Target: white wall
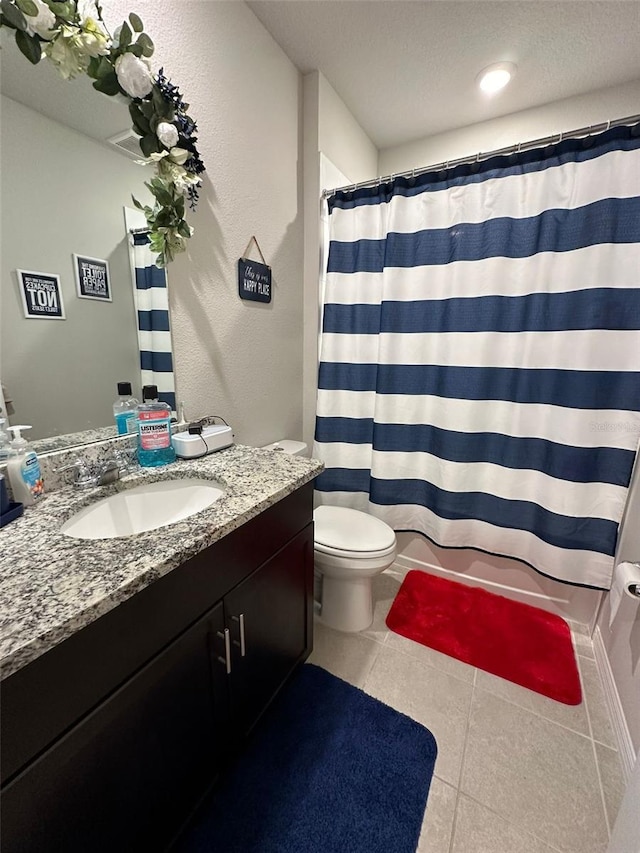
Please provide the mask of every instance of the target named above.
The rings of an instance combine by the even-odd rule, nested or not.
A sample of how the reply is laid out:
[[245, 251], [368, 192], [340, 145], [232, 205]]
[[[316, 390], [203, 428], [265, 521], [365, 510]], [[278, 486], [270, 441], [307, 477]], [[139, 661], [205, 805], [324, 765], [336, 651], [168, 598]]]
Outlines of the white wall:
[[[4, 96], [1, 100], [2, 120], [2, 248], [1, 345], [2, 379], [14, 403], [13, 424], [33, 424], [29, 437], [35, 439], [113, 424], [112, 404], [117, 395], [116, 382], [130, 380], [139, 395], [140, 372], [128, 250], [122, 206], [131, 204], [131, 192], [145, 200], [144, 182], [148, 172], [123, 155]], [[16, 276], [16, 269], [59, 274], [66, 320], [25, 319]], [[104, 259], [109, 263], [112, 302], [77, 299], [72, 253]], [[125, 127], [129, 115], [123, 107]], [[96, 92], [96, 109], [101, 106]]]
[[[601, 611], [599, 615], [596, 640], [606, 656], [605, 666], [609, 666], [617, 695], [609, 698], [614, 701], [612, 709], [615, 714], [615, 704], [619, 699], [623, 712], [627, 731], [620, 732], [623, 748], [626, 744], [626, 763], [628, 768], [632, 757], [640, 751], [640, 607], [637, 602], [627, 596], [623, 597], [611, 626], [609, 625], [611, 610], [610, 596], [607, 594]], [[616, 557], [618, 561], [640, 562], [640, 460], [636, 459], [635, 466], [620, 533], [618, 540]]]
[[318, 149], [351, 181], [355, 182], [369, 180], [377, 174], [378, 162], [378, 150], [352, 115], [337, 93], [322, 74], [318, 74], [319, 102]]
[[[242, 2], [199, 2], [140, 0], [135, 7], [157, 47], [152, 63], [163, 68], [182, 91], [198, 124], [199, 148], [207, 168], [198, 211], [190, 220], [196, 231], [188, 250], [168, 268], [178, 399], [185, 401], [187, 418], [220, 413], [233, 426], [237, 442], [257, 445], [302, 433], [302, 335], [301, 86], [300, 74], [249, 9]], [[273, 296], [270, 304], [241, 301], [238, 295], [237, 262], [252, 235], [256, 237], [273, 273]], [[128, 14], [131, 4], [122, 0], [106, 3], [105, 14], [114, 26]]]
[[304, 85], [304, 293], [303, 420], [302, 439], [311, 447], [313, 441], [316, 401], [318, 362], [317, 356], [319, 312], [318, 307], [318, 290], [320, 274], [320, 246], [321, 224], [320, 220], [321, 172], [321, 157], [327, 158], [351, 183], [370, 179], [377, 174], [377, 150], [330, 84], [318, 71], [305, 75]]
[[425, 138], [411, 143], [381, 150], [379, 158], [379, 174], [385, 175], [457, 159], [558, 133], [600, 123], [612, 119], [638, 114], [640, 110], [640, 80], [555, 102], [481, 123]]

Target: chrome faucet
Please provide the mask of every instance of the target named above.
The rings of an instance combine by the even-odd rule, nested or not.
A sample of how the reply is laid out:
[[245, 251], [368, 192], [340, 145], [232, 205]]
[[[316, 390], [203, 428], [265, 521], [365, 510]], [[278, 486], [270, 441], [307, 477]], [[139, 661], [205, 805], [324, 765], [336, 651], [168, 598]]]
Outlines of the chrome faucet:
[[71, 463], [55, 470], [59, 472], [74, 471], [72, 482], [75, 488], [81, 489], [110, 484], [115, 482], [135, 469], [134, 455], [136, 451], [116, 450], [112, 458], [108, 459], [96, 466], [92, 466], [84, 460], [78, 457]]

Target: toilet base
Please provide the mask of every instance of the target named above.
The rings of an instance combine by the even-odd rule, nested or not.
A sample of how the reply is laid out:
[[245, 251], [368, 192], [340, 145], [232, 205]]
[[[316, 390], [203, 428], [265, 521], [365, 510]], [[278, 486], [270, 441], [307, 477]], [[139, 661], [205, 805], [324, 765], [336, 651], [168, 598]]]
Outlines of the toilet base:
[[364, 630], [370, 626], [373, 620], [372, 577], [348, 578], [336, 578], [323, 574], [322, 581], [322, 595], [320, 621], [329, 627], [346, 632], [356, 632]]

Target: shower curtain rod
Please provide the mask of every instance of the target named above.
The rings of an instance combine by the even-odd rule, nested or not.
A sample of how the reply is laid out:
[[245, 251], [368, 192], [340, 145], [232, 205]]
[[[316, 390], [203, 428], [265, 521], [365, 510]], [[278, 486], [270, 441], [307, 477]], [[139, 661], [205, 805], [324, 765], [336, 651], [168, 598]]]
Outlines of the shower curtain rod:
[[414, 177], [427, 172], [444, 170], [461, 165], [484, 161], [496, 156], [512, 154], [531, 149], [557, 143], [569, 138], [587, 137], [593, 134], [608, 130], [613, 127], [627, 125], [632, 125], [640, 122], [640, 114], [638, 114], [576, 129], [568, 132], [560, 132], [547, 137], [540, 138], [477, 154], [392, 174], [387, 176], [347, 185], [330, 190], [323, 190], [322, 197], [326, 199], [338, 192], [345, 191], [354, 191], [358, 189], [378, 186], [401, 177]]

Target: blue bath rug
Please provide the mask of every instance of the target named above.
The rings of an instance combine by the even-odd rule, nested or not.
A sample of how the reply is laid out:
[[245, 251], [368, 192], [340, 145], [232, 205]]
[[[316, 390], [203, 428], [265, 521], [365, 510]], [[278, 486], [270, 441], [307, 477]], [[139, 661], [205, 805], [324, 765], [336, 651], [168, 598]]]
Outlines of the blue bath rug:
[[320, 668], [307, 663], [298, 672], [279, 696], [234, 767], [201, 809], [175, 849], [175, 853], [412, 853], [416, 850], [437, 752], [435, 738], [426, 728]]

